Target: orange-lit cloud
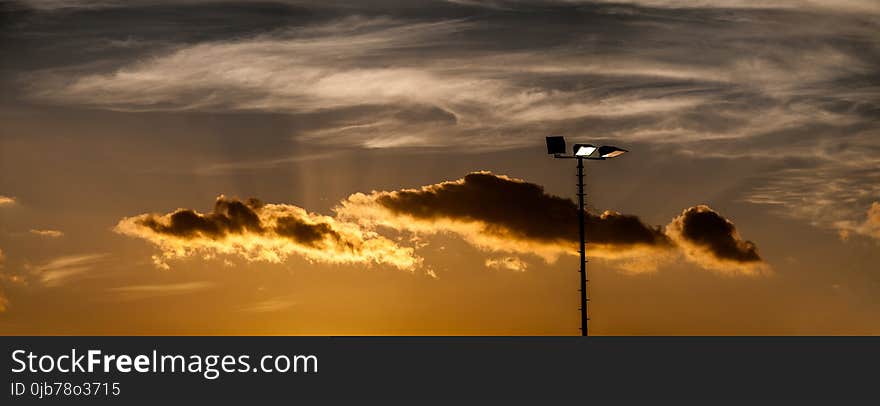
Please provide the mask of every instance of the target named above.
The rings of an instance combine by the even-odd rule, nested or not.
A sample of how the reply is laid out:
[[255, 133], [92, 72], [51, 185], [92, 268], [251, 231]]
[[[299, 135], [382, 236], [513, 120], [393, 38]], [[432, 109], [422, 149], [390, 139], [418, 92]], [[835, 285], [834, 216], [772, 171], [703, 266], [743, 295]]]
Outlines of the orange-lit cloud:
[[260, 301], [243, 306], [239, 310], [243, 312], [252, 313], [268, 313], [282, 311], [288, 309], [298, 303], [296, 301], [288, 297], [277, 297]]
[[0, 206], [6, 206], [14, 204], [16, 202], [15, 198], [6, 196], [0, 195]]
[[64, 232], [56, 230], [50, 230], [32, 229], [28, 231], [32, 234], [43, 237], [54, 238], [58, 238], [64, 236]]
[[850, 221], [842, 221], [837, 223], [837, 225], [841, 238], [845, 240], [849, 239], [850, 235], [853, 233], [877, 239], [880, 239], [880, 202], [873, 202], [867, 211], [865, 220], [859, 223]]
[[[462, 179], [425, 186], [421, 188], [386, 192], [358, 193], [350, 196], [335, 209], [341, 217], [374, 228], [378, 226], [426, 234], [449, 232], [459, 235], [472, 244], [486, 251], [533, 254], [551, 262], [563, 254], [574, 254], [577, 249], [577, 229], [571, 226], [577, 222], [577, 207], [571, 200], [547, 194], [540, 185], [486, 172], [470, 173]], [[670, 240], [659, 229], [645, 225], [636, 217], [607, 211], [600, 215], [587, 214], [589, 254], [594, 257], [615, 259], [640, 251], [662, 251], [672, 247]]]
[[673, 219], [671, 223], [666, 227], [666, 232], [679, 246], [686, 257], [690, 260], [706, 268], [735, 273], [754, 274], [767, 269], [766, 265], [758, 253], [756, 245], [752, 242], [741, 239], [733, 223], [705, 205], [700, 205], [683, 210], [681, 215]]
[[106, 259], [107, 254], [82, 254], [57, 257], [37, 266], [27, 265], [26, 268], [32, 277], [43, 286], [52, 287], [60, 286], [68, 282], [73, 278], [83, 274], [91, 270], [102, 261]]
[[485, 265], [487, 268], [500, 269], [520, 272], [524, 271], [528, 268], [528, 264], [518, 257], [511, 257], [491, 258], [486, 260]]
[[221, 196], [217, 198], [212, 212], [203, 214], [189, 209], [179, 209], [169, 214], [144, 214], [122, 219], [114, 229], [118, 233], [143, 239], [159, 247], [162, 253], [154, 257], [154, 263], [163, 268], [168, 268], [167, 260], [198, 255], [209, 258], [219, 254], [240, 256], [250, 261], [282, 262], [291, 255], [297, 255], [314, 262], [342, 264], [383, 264], [410, 271], [421, 262], [411, 248], [403, 247], [390, 240], [351, 223], [342, 222], [330, 217], [308, 212], [298, 206], [279, 204], [265, 204], [253, 199], [242, 201]]
[[[461, 179], [410, 189], [353, 194], [335, 206], [336, 217], [310, 213], [296, 205], [264, 204], [254, 199], [244, 201], [218, 196], [212, 212], [203, 214], [190, 209], [179, 209], [169, 214], [145, 214], [122, 219], [114, 229], [119, 233], [143, 239], [161, 248], [154, 260], [159, 267], [168, 268], [167, 260], [194, 256], [236, 255], [251, 261], [281, 262], [294, 253], [313, 262], [347, 264], [384, 264], [407, 270], [415, 269], [423, 261], [414, 252], [428, 243], [421, 236], [442, 233], [455, 234], [482, 251], [537, 256], [550, 263], [563, 255], [577, 255], [578, 230], [578, 208], [572, 200], [547, 194], [540, 185], [488, 172], [474, 172]], [[706, 206], [696, 206], [686, 210], [665, 228], [647, 225], [636, 216], [607, 211], [599, 215], [586, 212], [587, 255], [609, 261], [622, 270], [634, 273], [654, 271], [659, 264], [673, 260], [680, 255], [704, 268], [728, 272], [751, 274], [766, 266], [751, 242], [740, 239], [733, 224]], [[486, 259], [485, 267], [523, 271], [528, 264], [515, 255]], [[411, 246], [402, 245], [380, 234], [390, 230], [413, 233]]]
[[[486, 251], [537, 255], [550, 263], [563, 254], [576, 255], [578, 237], [576, 228], [578, 208], [571, 200], [547, 194], [540, 185], [486, 172], [476, 172], [455, 181], [444, 182], [416, 189], [353, 194], [336, 208], [339, 217], [358, 222], [369, 228], [383, 227], [423, 234], [445, 232], [457, 234], [475, 246]], [[698, 206], [687, 210], [664, 229], [647, 225], [635, 216], [606, 211], [600, 215], [586, 214], [587, 252], [590, 257], [610, 260], [625, 271], [636, 273], [655, 270], [659, 263], [674, 259], [680, 248], [686, 258], [705, 268], [722, 271], [741, 269], [743, 273], [751, 273], [764, 264], [751, 242], [740, 240], [732, 223], [705, 206]], [[506, 267], [506, 262], [493, 261], [489, 266]]]
[[[22, 267], [23, 272], [3, 272], [5, 257], [0, 249], [0, 282], [7, 285], [16, 285], [22, 287], [31, 286], [53, 288], [63, 286], [78, 278], [89, 277], [88, 273], [103, 262], [109, 256], [106, 254], [81, 254], [56, 257], [35, 265], [26, 262]], [[10, 302], [4, 295], [3, 287], [0, 283], [0, 313], [9, 307]]]
[[207, 290], [215, 286], [212, 282], [197, 281], [195, 282], [187, 282], [167, 284], [141, 285], [120, 286], [108, 289], [108, 291], [115, 295], [119, 300], [135, 300], [148, 299], [167, 296], [189, 294], [195, 292]]

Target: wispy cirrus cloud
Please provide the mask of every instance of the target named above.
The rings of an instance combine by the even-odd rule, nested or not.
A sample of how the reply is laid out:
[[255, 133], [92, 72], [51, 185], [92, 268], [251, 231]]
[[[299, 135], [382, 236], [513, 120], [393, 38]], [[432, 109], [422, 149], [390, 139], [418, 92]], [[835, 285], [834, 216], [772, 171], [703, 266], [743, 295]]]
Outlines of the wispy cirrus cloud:
[[51, 238], [59, 238], [64, 236], [63, 232], [58, 230], [44, 229], [30, 229], [28, 233], [42, 237]]
[[880, 202], [873, 202], [866, 212], [866, 218], [862, 221], [841, 221], [836, 224], [840, 232], [841, 238], [845, 240], [849, 238], [852, 233], [880, 240]]
[[3, 269], [5, 260], [4, 252], [0, 249], [0, 300], [0, 312], [9, 307], [10, 302], [3, 294], [3, 285], [11, 285], [26, 286], [34, 288], [55, 288], [64, 286], [79, 278], [89, 277], [89, 272], [104, 264], [109, 257], [109, 254], [99, 253], [78, 254], [55, 257], [37, 264], [25, 263], [20, 270], [9, 272]]
[[295, 163], [326, 159], [336, 156], [338, 154], [332, 151], [298, 155], [280, 158], [248, 161], [225, 162], [206, 165], [196, 168], [194, 172], [200, 175], [221, 175], [241, 171], [245, 171], [262, 170], [276, 168], [293, 163]]
[[[109, 63], [57, 66], [23, 76], [29, 97], [38, 101], [125, 111], [237, 111], [286, 113], [302, 118], [321, 117], [291, 135], [303, 143], [357, 146], [366, 148], [437, 147], [474, 151], [533, 146], [536, 134], [561, 132], [671, 146], [679, 156], [719, 159], [762, 159], [770, 170], [745, 180], [739, 199], [777, 209], [778, 213], [826, 228], [862, 217], [866, 206], [880, 198], [876, 185], [880, 129], [877, 124], [880, 62], [876, 1], [853, 0], [843, 2], [710, 0], [694, 2], [672, 0], [605, 2], [556, 1], [428, 2], [417, 10], [383, 2], [334, 8], [331, 18], [303, 19], [268, 31], [220, 33], [208, 40], [187, 40], [129, 55], [124, 59], [108, 55]], [[270, 168], [292, 162], [284, 158], [259, 162], [240, 162], [201, 168], [205, 173], [221, 173], [244, 168]], [[157, 9], [135, 1], [126, 7], [149, 18]], [[317, 8], [316, 2], [296, 2], [296, 7]]]
[[724, 9], [728, 10], [747, 9], [781, 10], [794, 9], [814, 9], [826, 11], [855, 13], [859, 12], [880, 13], [880, 7], [877, 3], [870, 0], [845, 0], [832, 2], [817, 0], [775, 0], [765, 1], [743, 0], [446, 0], [452, 3], [470, 6], [504, 9], [514, 9], [531, 6], [546, 6], [561, 5], [565, 6], [578, 5], [608, 4], [613, 5], [630, 5], [674, 9]]
[[[45, 100], [123, 110], [220, 111], [234, 110], [303, 113], [371, 106], [384, 107], [381, 111], [333, 122], [304, 136], [317, 141], [356, 142], [366, 146], [447, 145], [457, 142], [479, 142], [493, 133], [509, 133], [524, 125], [599, 118], [609, 121], [600, 130], [604, 135], [653, 134], [652, 139], [740, 138], [797, 123], [846, 119], [847, 113], [826, 108], [820, 99], [868, 100], [877, 90], [841, 93], [847, 83], [833, 82], [841, 78], [869, 74], [877, 67], [861, 55], [824, 41], [835, 33], [797, 26], [798, 33], [783, 34], [748, 18], [738, 22], [765, 40], [756, 53], [756, 39], [739, 32], [727, 22], [717, 28], [699, 27], [711, 39], [725, 42], [724, 47], [708, 50], [698, 58], [693, 57], [688, 36], [669, 34], [660, 51], [647, 44], [632, 43], [625, 52], [604, 43], [601, 38], [629, 28], [650, 36], [657, 30], [678, 25], [697, 30], [690, 21], [651, 18], [649, 24], [624, 23], [603, 27], [607, 32], [579, 32], [580, 50], [568, 43], [552, 48], [505, 47], [485, 50], [480, 35], [501, 36], [470, 20], [409, 21], [390, 18], [355, 17], [232, 40], [207, 42], [183, 47], [106, 72], [43, 72], [33, 95]], [[809, 47], [786, 44], [787, 38], [799, 35], [816, 39]], [[519, 145], [520, 137], [508, 137], [507, 142], [492, 141], [496, 148]], [[407, 142], [381, 143], [377, 140], [411, 134]], [[852, 27], [848, 34], [858, 37], [871, 34], [868, 28]], [[634, 125], [612, 122], [621, 117], [640, 118]], [[426, 112], [435, 119], [431, 126], [422, 125]], [[561, 35], [551, 30], [548, 37]]]
[[58, 257], [38, 265], [27, 265], [26, 268], [30, 277], [34, 279], [43, 286], [50, 287], [62, 286], [74, 278], [78, 277], [93, 269], [108, 257], [108, 254], [78, 254]]
[[250, 313], [269, 313], [282, 311], [290, 308], [296, 305], [298, 303], [289, 297], [276, 297], [251, 303], [240, 308], [240, 311]]
[[189, 282], [158, 284], [132, 285], [109, 288], [108, 291], [116, 298], [120, 300], [140, 300], [179, 295], [184, 295], [208, 290], [214, 287], [215, 283], [204, 281]]
[[[442, 0], [434, 3], [446, 2], [470, 7], [513, 10], [531, 7], [592, 5], [596, 4], [627, 5], [676, 9], [704, 9], [708, 8], [729, 9], [781, 9], [816, 9], [825, 11], [842, 12], [880, 13], [880, 6], [870, 0], [840, 0], [831, 2], [818, 0], [778, 0], [764, 1], [742, 0], [575, 0]], [[17, 3], [41, 10], [57, 10], [83, 8], [89, 9], [135, 7], [168, 4], [183, 4], [188, 5], [230, 3], [236, 3], [235, 0], [63, 0], [18, 0]], [[303, 0], [276, 0], [275, 3], [299, 5], [317, 5], [322, 2]], [[394, 2], [368, 1], [364, 5], [385, 9], [400, 5]]]

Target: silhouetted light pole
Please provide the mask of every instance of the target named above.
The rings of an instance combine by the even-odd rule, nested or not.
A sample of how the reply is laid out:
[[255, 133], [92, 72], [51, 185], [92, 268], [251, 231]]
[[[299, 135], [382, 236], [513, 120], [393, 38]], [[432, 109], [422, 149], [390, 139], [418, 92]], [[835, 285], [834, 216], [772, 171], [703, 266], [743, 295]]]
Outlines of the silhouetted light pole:
[[578, 210], [580, 243], [579, 247], [580, 259], [580, 270], [581, 328], [581, 336], [588, 336], [588, 314], [587, 303], [589, 299], [587, 293], [587, 286], [585, 240], [584, 174], [583, 169], [583, 160], [603, 160], [621, 155], [629, 151], [613, 146], [595, 146], [591, 144], [575, 144], [571, 155], [566, 155], [566, 143], [563, 136], [550, 136], [546, 138], [547, 152], [555, 158], [566, 159], [577, 159], [578, 193]]

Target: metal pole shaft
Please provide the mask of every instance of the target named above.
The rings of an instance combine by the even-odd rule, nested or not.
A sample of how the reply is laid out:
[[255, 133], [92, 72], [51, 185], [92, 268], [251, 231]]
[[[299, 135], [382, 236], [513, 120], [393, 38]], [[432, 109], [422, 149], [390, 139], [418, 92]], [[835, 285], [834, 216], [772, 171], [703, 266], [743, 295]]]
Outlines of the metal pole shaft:
[[584, 196], [584, 184], [583, 159], [579, 157], [577, 166], [578, 172], [579, 227], [580, 247], [580, 285], [581, 315], [581, 336], [588, 336], [588, 313], [587, 304], [588, 300], [587, 291], [586, 263], [585, 242], [585, 219]]

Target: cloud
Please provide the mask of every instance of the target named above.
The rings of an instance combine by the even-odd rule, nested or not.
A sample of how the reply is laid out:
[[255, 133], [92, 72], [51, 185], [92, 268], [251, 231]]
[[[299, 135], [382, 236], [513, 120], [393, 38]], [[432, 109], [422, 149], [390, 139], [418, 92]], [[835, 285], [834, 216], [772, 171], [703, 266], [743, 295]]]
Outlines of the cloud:
[[276, 312], [287, 309], [297, 304], [297, 302], [287, 297], [278, 297], [260, 301], [241, 307], [239, 311], [251, 313], [265, 313]]
[[[722, 159], [761, 159], [765, 172], [743, 180], [742, 200], [779, 207], [778, 213], [831, 229], [837, 221], [854, 221], [863, 215], [863, 206], [877, 199], [877, 149], [880, 145], [876, 120], [880, 90], [875, 82], [879, 52], [873, 19], [880, 6], [873, 0], [752, 2], [744, 0], [615, 0], [607, 2], [551, 1], [463, 1], [470, 6], [433, 2], [410, 8], [394, 3], [346, 4], [337, 8], [331, 20], [289, 14], [292, 24], [258, 32], [250, 28], [256, 16], [240, 17], [241, 9], [212, 6], [212, 11], [237, 21], [205, 40], [203, 34], [181, 37], [180, 24], [169, 24], [170, 14], [191, 18], [201, 10], [198, 2], [169, 14], [160, 2], [126, 2], [119, 14], [156, 27], [179, 27], [169, 36], [179, 41], [124, 53], [105, 51], [88, 54], [88, 63], [54, 66], [20, 75], [24, 94], [43, 102], [126, 111], [231, 111], [288, 113], [304, 124], [293, 137], [305, 144], [360, 146], [366, 148], [437, 147], [471, 151], [532, 146], [536, 135], [561, 131], [676, 147], [675, 154]], [[55, 41], [82, 41], [68, 44], [47, 41], [43, 54], [59, 48], [94, 48], [112, 38], [128, 38], [132, 29], [122, 31], [78, 32], [77, 36], [42, 35]], [[199, 169], [208, 173], [287, 164], [283, 159], [265, 162], [244, 162]], [[94, 25], [85, 11], [70, 14], [69, 27]], [[87, 3], [38, 1], [44, 8]], [[315, 2], [292, 2], [299, 8], [325, 7]], [[802, 167], [778, 170], [797, 159]], [[838, 202], [840, 195], [859, 201]], [[499, 10], [473, 7], [487, 4]]]
[[[820, 0], [779, 0], [765, 1], [743, 0], [445, 0], [446, 2], [460, 5], [503, 10], [508, 9], [525, 9], [538, 6], [564, 6], [593, 5], [605, 3], [615, 6], [628, 5], [657, 8], [682, 9], [710, 9], [715, 8], [727, 10], [744, 9], [815, 9], [827, 12], [880, 13], [880, 7], [872, 0], [840, 0], [831, 2]], [[19, 0], [16, 2], [34, 9], [48, 11], [63, 9], [92, 9], [155, 6], [164, 4], [185, 5], [235, 3], [236, 0], [109, 0]], [[363, 7], [371, 7], [385, 10], [405, 7], [398, 2], [364, 1]], [[314, 5], [328, 3], [305, 0], [276, 0], [275, 3], [298, 5]], [[357, 7], [359, 2], [330, 4], [326, 7], [338, 6], [352, 8]], [[435, 7], [443, 1], [429, 1], [418, 3], [424, 7]]]
[[499, 258], [490, 258], [485, 261], [485, 266], [488, 268], [501, 269], [519, 272], [523, 272], [528, 268], [528, 264], [521, 259], [517, 257], [503, 257]]
[[11, 197], [0, 195], [0, 207], [4, 206], [8, 206], [12, 205], [16, 203], [16, 199], [13, 197]]
[[880, 154], [880, 142], [880, 132], [862, 133], [855, 140], [853, 134], [830, 132], [826, 135], [839, 136], [840, 145], [832, 148], [824, 145], [823, 158], [801, 158], [788, 168], [781, 168], [765, 178], [761, 184], [749, 190], [743, 200], [752, 203], [764, 205], [779, 215], [804, 221], [813, 226], [834, 230], [847, 234], [855, 233], [870, 236], [870, 225], [865, 223], [865, 207], [871, 207], [880, 195]]
[[[24, 272], [16, 273], [2, 273], [4, 258], [2, 250], [0, 250], [0, 282], [15, 284], [23, 286], [39, 286], [53, 288], [63, 286], [75, 278], [84, 276], [107, 258], [109, 254], [81, 254], [56, 257], [37, 265], [27, 264], [23, 266]], [[0, 312], [9, 307], [9, 300], [4, 295], [3, 288], [0, 284]]]
[[[469, 38], [481, 25], [461, 20], [414, 22], [405, 19], [349, 17], [339, 20], [227, 41], [215, 41], [174, 48], [158, 55], [127, 64], [112, 72], [78, 72], [47, 70], [30, 79], [35, 98], [58, 103], [80, 104], [125, 111], [259, 111], [310, 114], [332, 111], [342, 112], [371, 107], [370, 112], [349, 117], [325, 116], [322, 127], [303, 131], [298, 137], [317, 143], [341, 143], [372, 148], [465, 145], [491, 149], [525, 146], [539, 124], [560, 123], [590, 118], [639, 123], [643, 126], [697, 136], [672, 119], [705, 105], [749, 109], [748, 103], [733, 103], [724, 97], [739, 77], [790, 81], [792, 76], [788, 67], [768, 67], [757, 74], [752, 66], [737, 66], [735, 61], [724, 61], [724, 67], [687, 66], [662, 60], [648, 62], [632, 56], [608, 54], [608, 50], [596, 50], [590, 54], [563, 49], [481, 51], [473, 55]], [[576, 78], [590, 79], [590, 87], [584, 88]], [[605, 133], [624, 132], [632, 128], [619, 128]], [[375, 59], [388, 60], [377, 66]], [[826, 78], [824, 69], [816, 77]], [[626, 120], [637, 116], [648, 120]]]
[[[546, 194], [540, 185], [486, 172], [476, 172], [455, 181], [449, 181], [414, 189], [386, 192], [358, 193], [350, 196], [335, 209], [342, 218], [371, 227], [379, 226], [419, 233], [432, 234], [439, 231], [455, 233], [474, 245], [487, 251], [535, 254], [553, 262], [559, 255], [577, 252], [578, 230], [571, 224], [577, 224], [577, 208], [572, 200]], [[589, 253], [592, 257], [616, 258], [640, 251], [662, 251], [672, 247], [671, 242], [660, 230], [643, 224], [637, 217], [607, 211], [599, 215], [587, 214]]]
[[82, 8], [98, 8], [109, 7], [119, 3], [118, 1], [101, 1], [79, 0], [20, 0], [12, 2], [12, 4], [18, 3], [22, 6], [24, 6], [38, 10], [42, 10], [46, 11], [51, 10]]
[[194, 282], [189, 282], [165, 284], [137, 285], [124, 286], [111, 288], [107, 289], [118, 298], [122, 300], [138, 300], [177, 295], [182, 295], [207, 290], [215, 286], [213, 282], [199, 281]]
[[530, 6], [553, 6], [592, 5], [606, 3], [614, 6], [629, 5], [656, 8], [683, 9], [721, 9], [725, 10], [748, 9], [814, 9], [826, 12], [880, 13], [880, 6], [874, 0], [847, 0], [831, 2], [819, 0], [779, 0], [765, 1], [743, 0], [530, 0], [446, 0], [452, 3], [498, 9], [509, 9], [526, 8]]
[[[0, 282], [7, 282], [15, 284], [26, 284], [27, 282], [25, 278], [22, 275], [14, 273], [4, 272], [4, 268], [6, 263], [6, 256], [3, 250], [0, 248]], [[0, 296], [2, 296], [2, 285], [4, 284], [0, 283]]]
[[[546, 193], [541, 185], [487, 172], [473, 172], [461, 179], [424, 186], [420, 188], [352, 194], [334, 207], [335, 217], [308, 212], [300, 207], [284, 204], [265, 204], [255, 199], [243, 201], [219, 196], [211, 213], [202, 213], [189, 209], [181, 209], [165, 214], [144, 214], [119, 220], [115, 232], [145, 240], [161, 249], [153, 258], [157, 266], [168, 269], [168, 260], [196, 256], [210, 258], [220, 255], [235, 255], [250, 261], [282, 262], [294, 254], [313, 262], [337, 264], [382, 264], [408, 270], [418, 268], [423, 261], [414, 251], [429, 244], [422, 236], [443, 233], [455, 234], [482, 251], [538, 256], [551, 263], [562, 255], [577, 255], [579, 237], [577, 227], [578, 209], [573, 201]], [[696, 206], [686, 210], [664, 229], [647, 225], [636, 216], [607, 211], [599, 215], [586, 212], [587, 252], [590, 257], [611, 261], [622, 270], [635, 273], [655, 270], [660, 263], [672, 260], [683, 250], [686, 258], [707, 269], [748, 273], [765, 266], [752, 242], [740, 240], [734, 224], [706, 206]], [[485, 267], [524, 271], [528, 265], [516, 255], [486, 259]], [[390, 230], [412, 233], [408, 247], [382, 234]]]
[[749, 274], [754, 274], [766, 269], [766, 265], [758, 253], [756, 245], [752, 242], [741, 239], [733, 223], [705, 205], [699, 205], [684, 210], [681, 215], [673, 219], [671, 223], [666, 227], [666, 232], [681, 248], [688, 259], [707, 268]]
[[51, 287], [55, 287], [60, 286], [66, 283], [72, 278], [80, 275], [92, 269], [107, 257], [107, 254], [82, 254], [78, 255], [74, 255], [58, 257], [36, 266], [29, 265], [25, 267], [29, 272], [31, 276], [44, 286]]
[[210, 258], [219, 254], [240, 256], [250, 261], [281, 262], [291, 255], [297, 255], [313, 262], [343, 264], [383, 264], [410, 271], [421, 262], [411, 248], [403, 247], [375, 233], [364, 230], [354, 224], [338, 221], [334, 218], [309, 212], [297, 206], [278, 204], [265, 204], [253, 199], [245, 201], [227, 198], [221, 195], [216, 200], [212, 212], [203, 214], [189, 209], [179, 209], [169, 214], [144, 214], [122, 219], [115, 228], [115, 232], [146, 240], [161, 249], [161, 254], [154, 256], [154, 261], [159, 267], [168, 268], [167, 260], [198, 255]]
[[[177, 50], [163, 56], [129, 66], [114, 72], [81, 76], [59, 89], [46, 89], [43, 95], [59, 101], [82, 102], [84, 97], [94, 96], [94, 104], [112, 109], [133, 110], [246, 110], [298, 112], [363, 104], [378, 104], [433, 99], [450, 96], [463, 85], [456, 80], [445, 82], [430, 72], [419, 69], [354, 67], [345, 62], [368, 56], [371, 52], [390, 50], [413, 41], [421, 41], [454, 32], [465, 23], [453, 21], [405, 24], [386, 18], [365, 19], [358, 17], [350, 17], [338, 21], [227, 42], [203, 43]], [[214, 98], [209, 95], [220, 88], [226, 97]], [[420, 93], [411, 92], [419, 86], [427, 92]], [[198, 61], [213, 60], [211, 67]]]
[[876, 13], [880, 13], [880, 6], [874, 0], [846, 0], [830, 2], [821, 0], [783, 0], [763, 1], [741, 0], [703, 0], [697, 1], [683, 0], [591, 0], [589, 2], [605, 2], [615, 4], [632, 4], [641, 6], [679, 9], [684, 8], [709, 8], [732, 9], [748, 9], [752, 8], [763, 9], [816, 9], [825, 12]]
[[331, 150], [330, 152], [323, 152], [266, 160], [245, 161], [233, 162], [217, 163], [195, 168], [195, 173], [199, 175], [221, 175], [239, 171], [248, 171], [266, 169], [271, 169], [295, 163], [327, 159], [339, 154]]
[[61, 231], [55, 230], [48, 230], [32, 229], [28, 231], [32, 234], [43, 237], [52, 238], [58, 238], [63, 236], [65, 234]]
[[837, 223], [837, 225], [841, 238], [845, 240], [849, 239], [850, 235], [854, 233], [880, 240], [880, 202], [873, 202], [867, 211], [865, 220], [861, 222], [843, 221]]
[[[486, 251], [537, 255], [549, 262], [564, 254], [577, 255], [578, 232], [576, 228], [578, 208], [571, 200], [547, 194], [540, 185], [486, 172], [476, 172], [459, 179], [413, 189], [355, 194], [348, 197], [335, 209], [341, 218], [357, 222], [369, 228], [383, 227], [423, 234], [442, 232], [457, 234], [475, 246]], [[654, 270], [660, 262], [671, 260], [681, 248], [686, 258], [705, 268], [722, 271], [740, 270], [744, 273], [753, 273], [757, 268], [765, 266], [753, 243], [740, 240], [733, 224], [706, 206], [696, 206], [686, 210], [664, 229], [648, 226], [635, 216], [606, 211], [599, 215], [586, 213], [587, 256], [615, 261], [625, 271], [640, 272]], [[504, 260], [491, 260], [491, 266], [506, 266]]]
[[[573, 201], [546, 193], [540, 185], [488, 172], [473, 172], [461, 179], [410, 189], [353, 194], [334, 207], [335, 217], [308, 212], [300, 207], [284, 204], [265, 204], [255, 199], [244, 201], [218, 196], [211, 213], [202, 213], [189, 209], [179, 209], [167, 214], [144, 214], [119, 220], [115, 232], [146, 240], [162, 251], [153, 258], [157, 266], [167, 269], [169, 260], [199, 255], [210, 258], [220, 255], [235, 255], [250, 261], [282, 262], [294, 254], [313, 262], [335, 264], [382, 264], [408, 270], [418, 268], [423, 261], [414, 251], [428, 244], [421, 236], [442, 233], [453, 233], [483, 251], [537, 256], [551, 263], [562, 255], [577, 255], [579, 237], [577, 227], [578, 209]], [[740, 240], [734, 224], [706, 206], [695, 206], [684, 211], [665, 228], [649, 226], [636, 216], [607, 211], [599, 215], [586, 212], [587, 254], [591, 257], [610, 261], [624, 271], [635, 273], [653, 271], [660, 263], [673, 260], [682, 249], [686, 258], [707, 269], [750, 274], [766, 267], [753, 242]], [[528, 267], [517, 255], [486, 259], [485, 267], [523, 271]], [[402, 245], [381, 234], [390, 230], [413, 233], [410, 246]]]

